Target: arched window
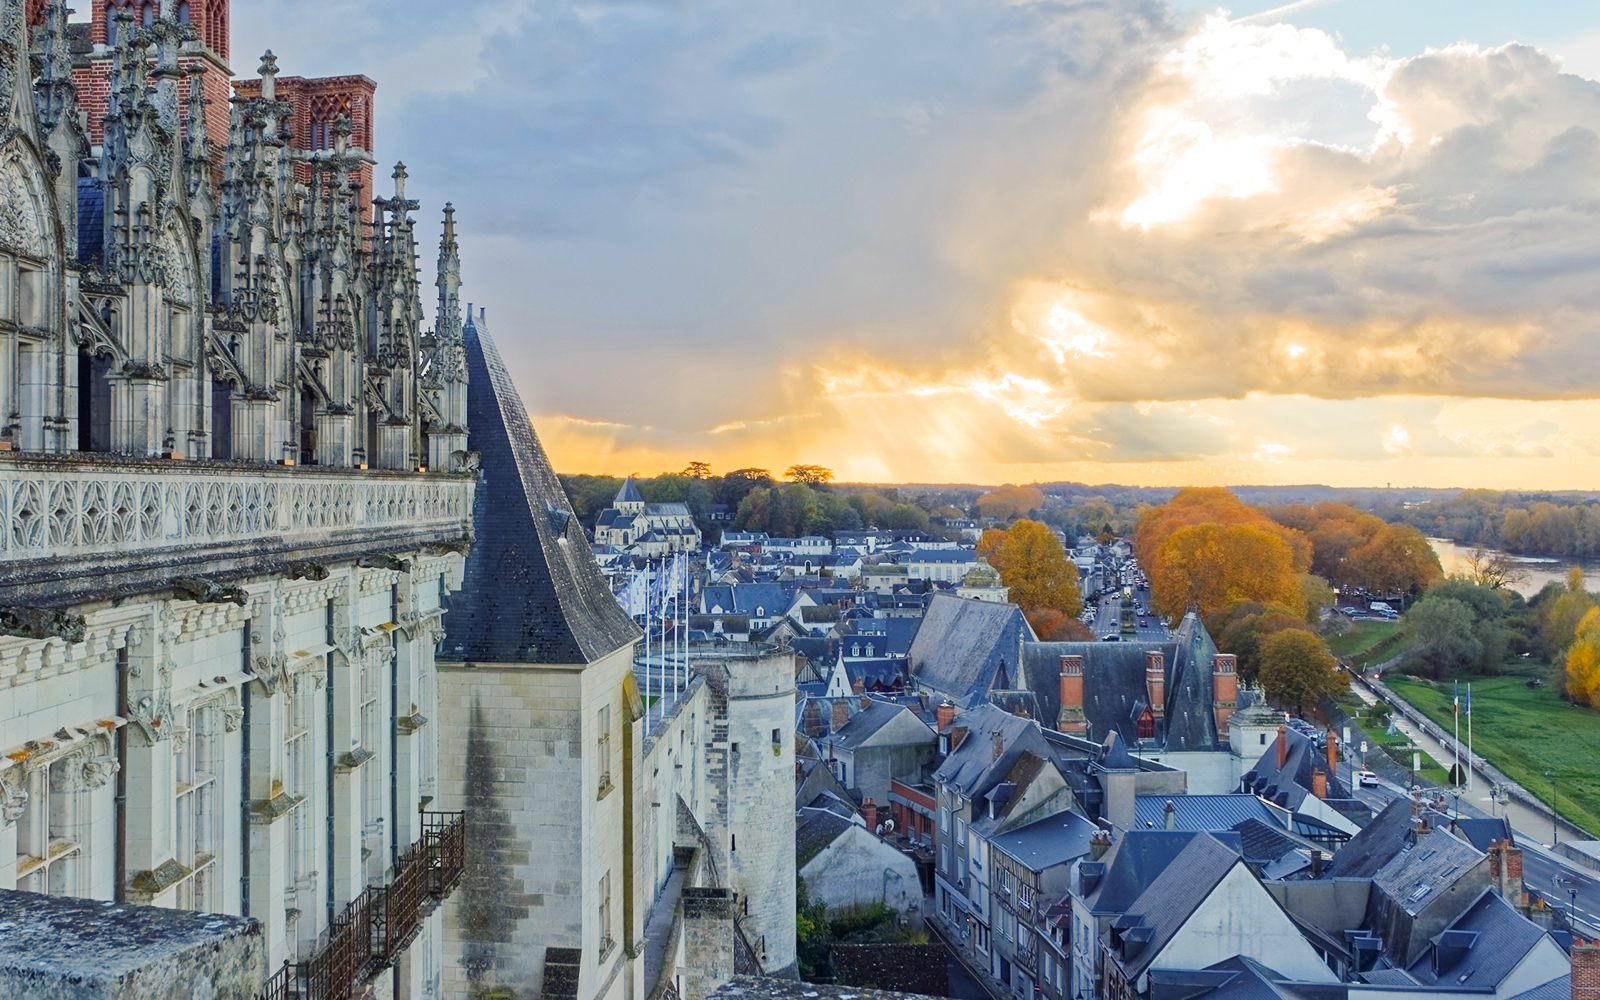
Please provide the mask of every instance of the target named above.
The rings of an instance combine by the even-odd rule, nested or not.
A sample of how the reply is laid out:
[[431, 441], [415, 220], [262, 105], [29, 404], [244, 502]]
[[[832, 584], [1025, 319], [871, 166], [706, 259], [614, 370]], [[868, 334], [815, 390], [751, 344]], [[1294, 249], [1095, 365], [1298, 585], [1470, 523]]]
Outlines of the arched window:
[[108, 46], [115, 46], [117, 43], [117, 15], [118, 11], [116, 7], [108, 6], [105, 13], [106, 21], [106, 42]]
[[187, 0], [180, 0], [177, 9], [177, 20], [181, 23], [189, 23], [190, 19], [190, 6]]
[[147, 26], [151, 26], [156, 18], [157, 9], [153, 3], [146, 3], [142, 9], [142, 25]]

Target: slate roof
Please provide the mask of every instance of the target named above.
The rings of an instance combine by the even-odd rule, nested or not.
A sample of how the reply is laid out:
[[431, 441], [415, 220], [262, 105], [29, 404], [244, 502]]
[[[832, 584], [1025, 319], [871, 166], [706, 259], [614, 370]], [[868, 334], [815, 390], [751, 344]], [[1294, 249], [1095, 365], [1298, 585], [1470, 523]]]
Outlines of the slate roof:
[[1291, 982], [1263, 964], [1240, 954], [1201, 970], [1150, 970], [1151, 1000], [1253, 1000], [1340, 1000], [1348, 996], [1348, 988], [1342, 984], [1312, 984]]
[[1247, 861], [1256, 864], [1268, 864], [1309, 846], [1277, 825], [1267, 823], [1260, 819], [1251, 818], [1232, 827], [1240, 836], [1243, 855]]
[[1053, 722], [1059, 714], [1059, 656], [1076, 653], [1084, 658], [1084, 710], [1090, 738], [1098, 740], [1114, 729], [1126, 743], [1137, 743], [1137, 710], [1148, 697], [1145, 677], [1146, 655], [1148, 651], [1162, 651], [1167, 677], [1162, 745], [1169, 751], [1216, 748], [1219, 739], [1212, 710], [1211, 662], [1218, 649], [1197, 616], [1187, 614], [1169, 641], [1105, 642], [1027, 642], [1023, 654], [1028, 683], [1038, 699], [1040, 718]]
[[1483, 853], [1445, 832], [1437, 830], [1418, 839], [1411, 847], [1397, 855], [1373, 877], [1373, 884], [1406, 913], [1414, 915], [1422, 911], [1439, 895], [1445, 892], [1469, 869], [1484, 857]]
[[1433, 947], [1406, 970], [1418, 981], [1427, 984], [1443, 983], [1453, 989], [1495, 989], [1546, 935], [1544, 930], [1519, 914], [1494, 891], [1485, 889], [1469, 908], [1444, 931], [1433, 939]]
[[1191, 841], [1200, 834], [1190, 831], [1132, 830], [1124, 833], [1102, 860], [1106, 870], [1100, 882], [1087, 896], [1086, 902], [1094, 913], [1120, 913], [1125, 911], [1166, 868], [1178, 857]]
[[797, 814], [795, 831], [796, 841], [796, 871], [800, 870], [853, 824], [850, 820], [825, 810], [802, 808]]
[[1206, 832], [1196, 835], [1126, 911], [1116, 924], [1139, 924], [1150, 929], [1149, 940], [1143, 947], [1121, 962], [1131, 980], [1146, 968], [1235, 865], [1243, 862], [1236, 850]]
[[[958, 705], [971, 706], [987, 697], [1002, 662], [1009, 665], [1008, 673], [1013, 681], [1024, 641], [1034, 637], [1020, 610], [1014, 605], [964, 599], [946, 594], [934, 594], [908, 652], [911, 675], [920, 684], [954, 700]], [[1051, 684], [1057, 683], [1053, 672]]]
[[881, 636], [885, 640], [881, 646], [882, 651], [892, 656], [904, 656], [908, 654], [915, 637], [923, 622], [922, 618], [863, 618], [852, 621], [846, 633], [864, 636], [872, 635]]
[[1335, 853], [1324, 869], [1324, 877], [1371, 878], [1408, 845], [1410, 840], [1411, 816], [1409, 799], [1401, 798], [1393, 801]]
[[990, 837], [990, 844], [1032, 871], [1039, 872], [1087, 855], [1090, 849], [1089, 838], [1099, 830], [1099, 826], [1075, 812], [1062, 812], [1017, 829]]
[[844, 659], [844, 667], [853, 689], [856, 682], [860, 680], [865, 692], [884, 692], [904, 689], [904, 661], [898, 658], [878, 658]]
[[1241, 779], [1245, 788], [1287, 808], [1297, 810], [1312, 788], [1314, 774], [1319, 772], [1326, 775], [1328, 798], [1351, 799], [1351, 792], [1335, 772], [1328, 768], [1325, 753], [1317, 748], [1315, 741], [1302, 733], [1286, 728], [1282, 734], [1286, 742], [1285, 762], [1281, 770], [1277, 763], [1278, 746], [1275, 738], [1250, 770]]
[[[822, 742], [835, 742], [847, 748], [859, 747], [891, 721], [903, 713], [910, 713], [905, 706], [872, 699], [868, 707], [855, 713], [844, 726], [840, 727]], [[924, 743], [931, 743], [935, 738], [930, 729], [925, 735]]]
[[614, 498], [614, 504], [627, 503], [643, 503], [643, 497], [638, 489], [632, 476], [627, 476]]
[[[1012, 715], [985, 701], [957, 716], [950, 730], [965, 728], [967, 733], [960, 746], [948, 754], [934, 774], [935, 781], [955, 786], [966, 797], [986, 791], [1010, 772], [1023, 752], [1030, 751], [1042, 756], [1050, 752], [1033, 721]], [[993, 752], [996, 732], [1000, 734], [1003, 750], [997, 760]]]
[[1509, 1000], [1571, 1000], [1572, 994], [1571, 975], [1567, 974], [1542, 985], [1512, 996]]
[[534, 431], [520, 397], [486, 329], [469, 318], [463, 330], [469, 382], [468, 395], [469, 448], [482, 456], [481, 479], [473, 504], [474, 544], [467, 553], [462, 589], [450, 599], [441, 659], [504, 663], [589, 664], [635, 642], [642, 634], [612, 595], [567, 498]]
[[1499, 840], [1515, 840], [1505, 818], [1471, 817], [1457, 817], [1452, 823], [1457, 833], [1465, 840], [1478, 850], [1487, 853], [1491, 842]]
[[1169, 801], [1175, 806], [1174, 829], [1193, 831], [1212, 831], [1231, 830], [1248, 820], [1256, 820], [1283, 830], [1283, 818], [1254, 795], [1236, 794], [1213, 795], [1138, 795], [1135, 801], [1136, 822], [1146, 829], [1164, 829], [1166, 820], [1165, 806]]

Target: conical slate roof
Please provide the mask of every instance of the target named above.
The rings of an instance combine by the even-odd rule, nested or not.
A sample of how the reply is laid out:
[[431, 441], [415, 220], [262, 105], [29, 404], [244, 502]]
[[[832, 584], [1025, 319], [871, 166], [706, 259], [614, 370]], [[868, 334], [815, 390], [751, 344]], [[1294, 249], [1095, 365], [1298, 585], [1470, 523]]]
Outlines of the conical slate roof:
[[642, 503], [643, 499], [634, 481], [633, 476], [628, 476], [614, 498], [614, 503], [618, 504], [630, 502], [635, 503]]
[[481, 455], [482, 478], [475, 495], [473, 514], [475, 541], [467, 556], [462, 590], [451, 599], [440, 659], [495, 663], [588, 664], [638, 640], [640, 631], [611, 594], [563, 490], [534, 431], [518, 393], [486, 329], [470, 316], [463, 330], [469, 376], [468, 407], [469, 448]]

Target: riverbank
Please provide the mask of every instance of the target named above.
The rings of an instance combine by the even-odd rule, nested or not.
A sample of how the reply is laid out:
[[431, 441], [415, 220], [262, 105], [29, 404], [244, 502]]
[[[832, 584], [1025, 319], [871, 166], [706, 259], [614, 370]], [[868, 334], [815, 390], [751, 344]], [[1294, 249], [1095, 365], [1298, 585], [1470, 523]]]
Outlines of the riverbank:
[[[1512, 780], [1579, 827], [1600, 831], [1600, 775], [1593, 764], [1600, 756], [1600, 714], [1562, 702], [1551, 684], [1529, 689], [1523, 677], [1496, 677], [1473, 680], [1473, 749]], [[1390, 675], [1389, 688], [1448, 734], [1454, 731], [1451, 682], [1439, 684], [1415, 678]], [[1463, 744], [1469, 731], [1464, 716], [1460, 728]]]

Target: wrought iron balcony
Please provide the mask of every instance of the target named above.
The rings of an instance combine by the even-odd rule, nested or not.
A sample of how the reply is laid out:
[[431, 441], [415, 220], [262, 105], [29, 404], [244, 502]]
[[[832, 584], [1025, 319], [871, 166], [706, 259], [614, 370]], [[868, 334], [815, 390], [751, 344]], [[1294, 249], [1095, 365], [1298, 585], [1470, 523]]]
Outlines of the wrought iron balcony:
[[423, 837], [402, 856], [389, 885], [366, 888], [331, 924], [327, 944], [304, 962], [286, 962], [258, 993], [258, 1000], [352, 1000], [373, 975], [392, 964], [411, 942], [427, 912], [454, 889], [465, 869], [465, 825], [463, 813], [425, 812]]

